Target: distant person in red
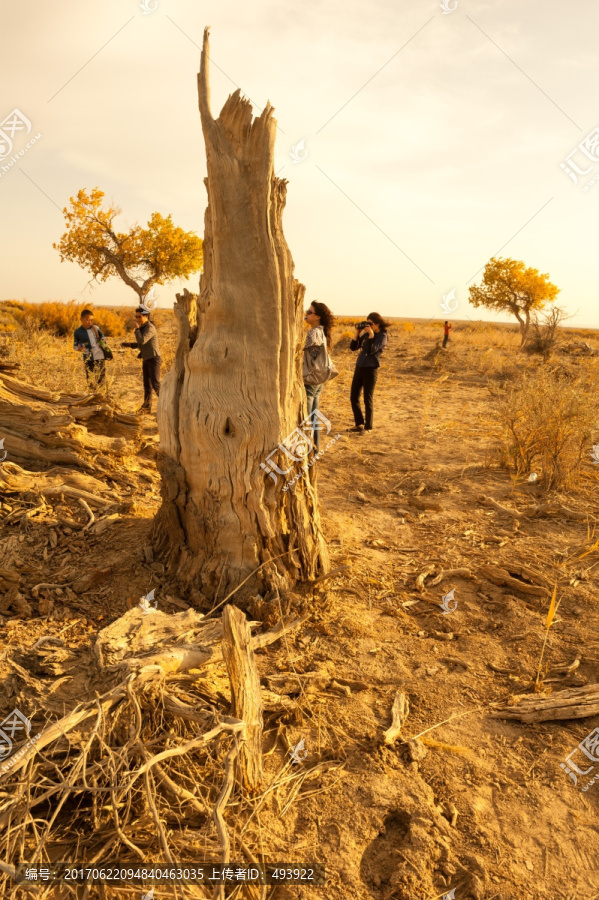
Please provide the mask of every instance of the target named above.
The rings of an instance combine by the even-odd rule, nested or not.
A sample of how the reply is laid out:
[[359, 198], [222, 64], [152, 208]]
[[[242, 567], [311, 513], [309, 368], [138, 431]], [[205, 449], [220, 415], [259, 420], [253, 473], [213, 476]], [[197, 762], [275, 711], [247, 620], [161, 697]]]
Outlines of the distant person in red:
[[450, 330], [452, 329], [452, 325], [445, 319], [444, 326], [444, 337], [442, 346], [445, 348], [449, 339]]

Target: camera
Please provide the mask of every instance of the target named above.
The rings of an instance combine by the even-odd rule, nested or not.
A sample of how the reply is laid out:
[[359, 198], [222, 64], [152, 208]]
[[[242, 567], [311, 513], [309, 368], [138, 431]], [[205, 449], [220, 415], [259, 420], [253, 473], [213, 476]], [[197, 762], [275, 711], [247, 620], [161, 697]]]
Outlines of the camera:
[[359, 323], [356, 323], [355, 327], [359, 330], [362, 330], [368, 327], [369, 325], [368, 321], [363, 321]]

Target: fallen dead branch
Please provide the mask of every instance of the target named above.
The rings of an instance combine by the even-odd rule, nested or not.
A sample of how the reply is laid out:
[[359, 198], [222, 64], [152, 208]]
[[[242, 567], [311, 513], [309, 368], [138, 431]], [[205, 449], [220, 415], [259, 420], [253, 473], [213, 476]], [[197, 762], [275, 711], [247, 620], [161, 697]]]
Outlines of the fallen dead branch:
[[407, 696], [403, 693], [398, 691], [395, 696], [392, 711], [392, 724], [384, 734], [384, 742], [388, 745], [392, 745], [399, 735], [402, 728], [409, 714], [409, 701]]
[[478, 499], [481, 504], [494, 509], [499, 512], [512, 517], [520, 521], [525, 519], [541, 517], [559, 517], [575, 521], [581, 521], [594, 520], [595, 517], [589, 513], [584, 513], [573, 510], [558, 502], [539, 504], [535, 504], [522, 510], [519, 510], [503, 505], [493, 498], [485, 495], [480, 495]]
[[422, 594], [428, 588], [438, 585], [442, 581], [448, 578], [454, 577], [469, 578], [473, 577], [470, 569], [463, 567], [445, 570], [442, 569], [438, 574], [434, 576], [430, 582], [426, 585], [426, 579], [433, 575], [436, 568], [436, 564], [428, 564], [416, 578], [415, 582], [417, 590]]
[[482, 566], [479, 570], [480, 574], [488, 580], [495, 584], [508, 587], [513, 590], [530, 596], [541, 597], [547, 597], [552, 589], [550, 583], [541, 572], [517, 563], [511, 563], [509, 569], [499, 566]]
[[[74, 485], [74, 479], [61, 470], [59, 475], [54, 469], [43, 473], [26, 471], [15, 463], [7, 461], [0, 468], [0, 488], [4, 494], [9, 495], [13, 494], [17, 495], [29, 493], [37, 494], [43, 497], [65, 497], [74, 499], [78, 501], [82, 500], [89, 504], [100, 507], [107, 507], [115, 503], [113, 498], [103, 497]], [[107, 491], [106, 486], [97, 482], [100, 490]]]
[[453, 569], [443, 570], [429, 583], [429, 587], [435, 586], [445, 579], [454, 577], [469, 578], [473, 578], [470, 569], [463, 567]]
[[406, 499], [409, 505], [422, 510], [439, 511], [443, 510], [441, 504], [431, 500], [425, 500], [418, 496], [410, 496]]
[[[168, 863], [194, 854], [230, 863], [240, 852], [254, 864], [260, 855], [237, 837], [231, 825], [242, 826], [256, 807], [245, 796], [247, 778], [236, 784], [235, 771], [245, 751], [261, 755], [262, 712], [274, 704], [264, 702], [253, 659], [253, 650], [266, 647], [307, 618], [282, 621], [270, 632], [253, 638], [244, 614], [234, 607], [226, 608], [223, 623], [190, 609], [170, 615], [133, 609], [102, 631], [97, 640], [97, 689], [121, 670], [127, 677], [89, 701], [33, 732], [34, 737], [0, 765], [3, 803], [0, 809], [0, 859], [12, 859], [16, 845], [32, 864], [44, 865], [61, 855], [93, 861], [116, 857], [129, 866], [147, 861]], [[339, 764], [324, 763], [307, 773], [298, 773], [276, 785], [288, 810], [305, 779]], [[188, 653], [202, 654], [207, 680], [196, 664], [191, 674], [172, 666], [172, 654], [182, 647]], [[225, 714], [229, 701], [215, 685], [224, 677], [227, 660], [235, 709], [245, 713], [249, 722]], [[20, 665], [14, 664], [14, 677], [24, 679], [30, 694], [40, 693], [45, 687]], [[34, 651], [44, 653], [47, 642], [60, 644], [56, 652], [65, 652], [61, 640], [47, 635], [37, 640]], [[12, 868], [0, 866], [0, 891], [8, 889]], [[266, 896], [266, 892], [247, 885], [247, 899]], [[282, 711], [294, 703], [291, 698], [275, 695]], [[207, 888], [194, 888], [193, 896], [208, 897]], [[211, 896], [224, 898], [224, 889], [219, 886]], [[235, 791], [235, 814], [227, 811]], [[254, 782], [259, 785], [260, 765], [256, 765]], [[307, 792], [309, 797], [326, 787]]]
[[122, 455], [133, 452], [139, 440], [141, 428], [138, 418], [116, 411], [102, 395], [62, 394], [41, 389], [3, 373], [0, 376], [0, 418], [5, 445], [10, 460], [39, 463], [53, 463], [93, 470], [93, 453]]
[[492, 717], [497, 718], [517, 719], [527, 724], [555, 720], [561, 720], [585, 718], [599, 714], [599, 683], [581, 687], [552, 692], [549, 696], [543, 697], [536, 695], [520, 695], [514, 698], [515, 702], [507, 704], [491, 712]]
[[436, 567], [435, 564], [428, 564], [421, 573], [417, 576], [415, 581], [417, 590], [421, 593], [423, 593], [425, 589], [425, 582], [426, 578], [430, 576], [434, 572]]

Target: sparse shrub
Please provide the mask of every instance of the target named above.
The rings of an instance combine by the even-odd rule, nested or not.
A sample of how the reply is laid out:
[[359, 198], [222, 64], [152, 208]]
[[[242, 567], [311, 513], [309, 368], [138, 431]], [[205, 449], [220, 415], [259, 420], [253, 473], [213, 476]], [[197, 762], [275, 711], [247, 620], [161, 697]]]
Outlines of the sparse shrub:
[[350, 343], [354, 336], [354, 332], [348, 329], [346, 329], [339, 334], [339, 336], [334, 343], [334, 350], [345, 350], [349, 349]]
[[566, 373], [541, 369], [530, 374], [526, 374], [500, 397], [499, 392], [491, 392], [499, 399], [498, 414], [507, 438], [506, 447], [507, 455], [517, 474], [521, 476], [534, 472], [540, 475], [542, 485], [547, 489], [571, 488], [579, 478], [583, 454], [587, 451], [598, 420], [596, 398], [598, 383], [597, 373], [571, 376]]

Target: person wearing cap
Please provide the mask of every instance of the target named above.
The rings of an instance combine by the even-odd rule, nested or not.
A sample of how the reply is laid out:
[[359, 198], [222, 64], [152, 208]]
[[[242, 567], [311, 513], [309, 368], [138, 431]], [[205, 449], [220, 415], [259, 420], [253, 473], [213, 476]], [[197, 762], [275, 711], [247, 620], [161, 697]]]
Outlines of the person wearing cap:
[[150, 320], [150, 311], [142, 306], [135, 309], [135, 342], [123, 342], [120, 346], [139, 350], [138, 358], [142, 359], [142, 372], [144, 392], [144, 401], [138, 412], [150, 413], [152, 406], [152, 390], [159, 396], [161, 375], [161, 361], [157, 329]]

